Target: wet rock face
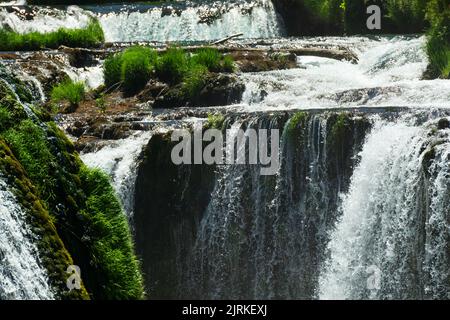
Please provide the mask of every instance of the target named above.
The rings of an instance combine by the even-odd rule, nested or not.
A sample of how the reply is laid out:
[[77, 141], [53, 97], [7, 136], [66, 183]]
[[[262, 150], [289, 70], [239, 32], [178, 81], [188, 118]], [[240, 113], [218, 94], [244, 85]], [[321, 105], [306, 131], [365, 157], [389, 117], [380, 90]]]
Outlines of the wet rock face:
[[226, 74], [211, 74], [206, 80], [206, 85], [201, 91], [195, 103], [200, 106], [218, 106], [227, 105], [239, 102], [245, 89], [245, 85], [235, 76]]
[[[268, 256], [274, 253], [271, 247], [274, 243], [288, 243], [284, 236], [295, 234], [293, 243], [301, 249], [294, 254], [281, 250], [277, 258], [290, 263], [274, 268], [269, 290], [275, 291], [275, 298], [295, 297], [309, 299], [314, 297], [314, 290], [317, 280], [317, 269], [324, 257], [327, 234], [323, 226], [330, 227], [335, 219], [340, 193], [347, 189], [359, 151], [370, 125], [369, 119], [356, 117], [350, 113], [340, 113], [324, 114], [322, 118], [303, 112], [290, 124], [286, 137], [287, 141], [282, 151], [280, 183], [276, 181], [275, 176], [265, 178], [253, 176], [251, 168], [242, 171], [242, 184], [223, 174], [217, 167], [204, 165], [174, 165], [171, 159], [171, 152], [175, 143], [170, 141], [170, 135], [155, 135], [149, 143], [140, 162], [136, 183], [134, 226], [137, 252], [142, 262], [148, 296], [157, 299], [211, 298], [218, 281], [226, 287], [219, 297], [224, 299], [265, 297], [263, 292], [252, 293], [255, 273], [253, 268], [255, 241], [268, 241], [262, 247], [267, 248]], [[206, 226], [201, 223], [203, 219], [211, 219], [212, 211], [221, 201], [220, 194], [225, 199], [229, 192], [239, 194], [234, 200], [233, 206], [240, 209], [235, 213], [249, 231], [255, 219], [262, 219], [261, 224], [269, 227], [256, 234], [236, 233], [232, 230], [220, 230], [221, 222], [213, 232], [226, 235], [228, 231], [236, 237], [224, 238], [225, 246], [231, 246], [232, 251], [223, 250], [213, 251], [210, 256], [203, 255], [210, 249], [208, 242], [200, 242], [209, 236], [210, 220]], [[261, 115], [257, 123], [267, 127], [269, 123], [277, 123], [276, 127], [284, 128], [285, 121], [293, 115], [279, 114], [274, 116]], [[281, 221], [274, 221], [268, 209], [274, 202]], [[238, 257], [241, 273], [231, 275], [229, 270], [237, 270], [229, 264]], [[216, 280], [211, 272], [216, 267], [223, 271], [223, 278]], [[216, 213], [220, 218], [228, 212], [226, 205]], [[303, 280], [287, 284], [285, 278], [290, 277]], [[221, 189], [221, 184], [226, 180], [233, 188]], [[311, 163], [317, 163], [318, 169], [311, 172]], [[286, 285], [293, 289], [289, 294], [285, 289]], [[301, 219], [308, 219], [308, 224], [301, 223]], [[290, 224], [288, 217], [298, 222]], [[293, 265], [298, 267], [292, 275]], [[278, 222], [277, 230], [273, 227]], [[223, 256], [214, 253], [219, 251]], [[270, 264], [268, 257], [265, 263]]]
[[237, 51], [230, 54], [235, 61], [241, 72], [256, 72], [276, 70], [289, 69], [297, 67], [296, 55], [291, 53], [275, 53], [269, 54], [266, 52]]
[[226, 74], [209, 74], [205, 80], [205, 84], [196, 97], [186, 97], [183, 92], [181, 84], [162, 92], [154, 101], [153, 108], [174, 108], [187, 106], [194, 107], [224, 106], [239, 102], [245, 89], [245, 85], [234, 75]]
[[56, 55], [44, 52], [36, 52], [32, 54], [22, 57], [18, 60], [16, 60], [17, 67], [21, 69], [25, 72], [33, 76], [40, 82], [45, 93], [48, 94], [54, 85], [64, 80], [68, 75], [66, 69], [69, 64], [67, 56], [63, 55]]
[[170, 136], [156, 135], [151, 140], [145, 150], [139, 166], [135, 192], [135, 208], [134, 224], [137, 253], [143, 262], [143, 273], [147, 275], [145, 280], [148, 296], [157, 299], [172, 298], [177, 295], [178, 286], [181, 276], [180, 271], [185, 267], [187, 255], [193, 245], [197, 228], [203, 212], [204, 212], [214, 185], [214, 174], [212, 166], [197, 165], [193, 166], [175, 166], [171, 160], [170, 155], [174, 143], [170, 141]]
[[168, 85], [154, 79], [151, 79], [146, 85], [142, 91], [137, 95], [137, 99], [142, 102], [145, 102], [152, 101], [157, 98], [169, 89]]

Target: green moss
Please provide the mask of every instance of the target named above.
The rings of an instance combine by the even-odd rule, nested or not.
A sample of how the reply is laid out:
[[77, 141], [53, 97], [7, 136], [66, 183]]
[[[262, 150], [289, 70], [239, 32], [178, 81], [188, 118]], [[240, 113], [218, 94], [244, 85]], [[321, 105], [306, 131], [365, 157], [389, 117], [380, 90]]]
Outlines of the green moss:
[[104, 34], [98, 21], [93, 18], [85, 28], [77, 29], [73, 29], [61, 28], [56, 31], [47, 33], [34, 32], [23, 34], [17, 33], [12, 31], [8, 31], [4, 29], [0, 29], [0, 50], [7, 51], [30, 50], [36, 50], [44, 48], [57, 48], [61, 45], [64, 45], [72, 47], [94, 47], [98, 46], [104, 42]]
[[299, 111], [298, 111], [290, 118], [287, 129], [290, 133], [294, 133], [296, 129], [300, 128], [299, 127], [304, 125], [306, 120], [307, 120], [308, 114], [307, 112]]
[[[32, 102], [33, 98], [31, 90], [28, 88], [24, 82], [9, 72], [1, 62], [0, 63], [0, 79], [2, 79], [11, 85], [17, 95], [22, 102], [26, 102], [28, 103]], [[4, 86], [3, 81], [0, 85]]]
[[52, 287], [56, 289], [59, 296], [65, 299], [88, 299], [89, 297], [83, 284], [80, 290], [75, 290], [71, 291], [67, 290], [66, 284], [67, 272], [66, 274], [67, 267], [74, 264], [72, 258], [65, 247], [57, 232], [54, 224], [45, 204], [39, 199], [37, 191], [32, 183], [28, 178], [24, 169], [20, 163], [16, 158], [3, 139], [0, 139], [0, 171], [8, 177], [9, 184], [14, 186], [15, 193], [24, 208], [28, 211], [28, 222], [31, 226], [33, 231], [38, 237], [39, 241], [37, 243], [42, 261], [47, 270]]
[[80, 175], [84, 191], [88, 195], [85, 206], [81, 213], [84, 217], [88, 225], [85, 236], [89, 237], [89, 246], [91, 246], [91, 263], [102, 283], [104, 290], [98, 297], [104, 299], [143, 299], [143, 280], [139, 268], [139, 263], [133, 253], [133, 247], [127, 222], [124, 214], [112, 188], [108, 177], [102, 171], [89, 169], [83, 166], [80, 171]]
[[342, 143], [346, 136], [350, 128], [350, 118], [351, 114], [349, 113], [343, 112], [338, 115], [336, 120], [333, 125], [331, 131], [332, 139], [335, 144], [342, 144]]
[[212, 129], [212, 128], [221, 130], [223, 126], [225, 119], [224, 115], [220, 113], [214, 113], [216, 114], [210, 113], [209, 112], [207, 119], [207, 121], [204, 126], [205, 129]]
[[[46, 122], [42, 120], [45, 116], [36, 117], [34, 121], [27, 118], [20, 103], [6, 90], [0, 92], [0, 171], [7, 177], [9, 185], [13, 186], [21, 205], [30, 213], [30, 224], [39, 238], [38, 245], [43, 262], [48, 271], [50, 280], [59, 297], [70, 299], [85, 299], [90, 297], [96, 299], [134, 299], [143, 297], [143, 288], [139, 265], [134, 253], [126, 218], [106, 176], [95, 171], [85, 168], [78, 156], [72, 143], [53, 122]], [[80, 265], [84, 285], [81, 290], [68, 291], [65, 284], [67, 277], [66, 272], [68, 265]], [[23, 113], [21, 118], [11, 121], [13, 112], [17, 114], [20, 108]]]

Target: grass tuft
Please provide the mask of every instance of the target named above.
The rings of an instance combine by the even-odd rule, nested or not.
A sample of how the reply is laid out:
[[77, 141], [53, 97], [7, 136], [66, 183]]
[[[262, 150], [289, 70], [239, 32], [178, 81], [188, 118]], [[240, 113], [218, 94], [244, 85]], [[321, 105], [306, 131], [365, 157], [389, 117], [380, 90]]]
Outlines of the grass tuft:
[[85, 87], [83, 82], [73, 82], [72, 80], [68, 79], [54, 86], [51, 92], [51, 98], [53, 102], [61, 102], [65, 101], [69, 102], [73, 106], [78, 106], [79, 103], [84, 100], [86, 94]]

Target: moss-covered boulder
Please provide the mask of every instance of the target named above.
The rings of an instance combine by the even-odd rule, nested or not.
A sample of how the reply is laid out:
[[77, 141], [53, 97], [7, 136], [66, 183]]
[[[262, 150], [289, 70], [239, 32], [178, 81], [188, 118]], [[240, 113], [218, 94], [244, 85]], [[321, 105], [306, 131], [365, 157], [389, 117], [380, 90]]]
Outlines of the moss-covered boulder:
[[[9, 85], [0, 80], [0, 174], [4, 176], [23, 208], [28, 213], [27, 219], [38, 239], [37, 244], [42, 263], [48, 272], [50, 284], [59, 299], [142, 299], [144, 294], [139, 262], [136, 258], [127, 221], [119, 202], [106, 175], [98, 171], [89, 169], [82, 163], [73, 145], [51, 119], [47, 113], [37, 107], [25, 109]], [[71, 265], [78, 265], [81, 270], [82, 285], [80, 290], [69, 290], [65, 284], [69, 275], [66, 269]]]

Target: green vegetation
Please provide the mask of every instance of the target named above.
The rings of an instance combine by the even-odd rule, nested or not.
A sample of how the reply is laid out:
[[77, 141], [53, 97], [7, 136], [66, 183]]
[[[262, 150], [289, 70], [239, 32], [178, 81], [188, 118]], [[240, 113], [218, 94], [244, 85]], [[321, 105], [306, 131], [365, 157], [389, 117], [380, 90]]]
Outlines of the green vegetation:
[[299, 128], [299, 126], [305, 122], [308, 116], [308, 115], [306, 112], [302, 111], [297, 111], [289, 120], [287, 130], [292, 133], [297, 129]]
[[155, 51], [145, 47], [138, 46], [129, 48], [122, 52], [111, 55], [105, 60], [104, 69], [105, 84], [109, 88], [119, 84], [123, 86], [124, 93], [128, 95], [134, 94], [140, 91], [153, 76], [157, 77], [160, 80], [173, 85], [181, 84], [181, 88], [184, 95], [189, 98], [195, 97], [204, 86], [206, 77], [209, 72], [232, 72], [234, 68], [233, 59], [229, 56], [223, 56], [218, 50], [211, 48], [200, 48], [191, 55], [184, 50], [179, 48], [169, 48], [166, 52], [159, 54]]
[[109, 88], [119, 84], [122, 84], [125, 93], [131, 95], [142, 89], [150, 78], [157, 58], [157, 54], [154, 50], [144, 47], [137, 46], [129, 48], [123, 52], [109, 56], [105, 61], [104, 66], [104, 71], [105, 85]]
[[209, 113], [207, 119], [207, 121], [204, 126], [205, 129], [217, 129], [221, 130], [223, 126], [225, 119], [224, 115], [220, 113]]
[[53, 87], [51, 94], [51, 100], [54, 102], [62, 102], [67, 101], [74, 109], [78, 106], [80, 102], [84, 100], [86, 94], [85, 87], [83, 82], [74, 82], [68, 79]]
[[188, 56], [184, 50], [177, 48], [170, 48], [158, 58], [156, 66], [156, 73], [159, 79], [163, 81], [171, 84], [175, 84], [181, 82], [184, 76], [189, 68], [189, 61]]
[[92, 170], [82, 166], [80, 176], [84, 191], [88, 195], [85, 207], [80, 213], [85, 220], [87, 228], [84, 236], [89, 238], [93, 266], [97, 271], [97, 276], [104, 287], [101, 298], [110, 299], [141, 299], [143, 295], [143, 280], [139, 270], [139, 263], [133, 253], [133, 247], [127, 221], [107, 176], [99, 170]]
[[102, 94], [97, 98], [95, 99], [95, 103], [97, 108], [99, 109], [100, 113], [104, 113], [106, 110], [106, 100], [104, 94]]
[[71, 29], [61, 28], [56, 31], [48, 33], [33, 32], [24, 34], [17, 33], [12, 31], [8, 31], [4, 29], [0, 29], [0, 50], [7, 51], [34, 50], [45, 48], [57, 48], [61, 45], [65, 45], [71, 47], [96, 47], [100, 45], [104, 42], [104, 35], [101, 26], [97, 20], [92, 19], [90, 23], [85, 28], [79, 29]]
[[[134, 254], [130, 233], [125, 215], [107, 177], [96, 170], [90, 170], [83, 165], [74, 149], [73, 145], [44, 111], [34, 107], [36, 117], [28, 117], [21, 104], [15, 97], [12, 91], [0, 79], [0, 172], [8, 181], [25, 210], [29, 213], [27, 218], [38, 239], [37, 243], [42, 260], [48, 271], [50, 281], [58, 296], [67, 299], [138, 299], [143, 297], [144, 293], [139, 264]], [[66, 290], [67, 266], [74, 264], [81, 266], [83, 285], [81, 290]]]
[[201, 65], [194, 65], [188, 70], [184, 76], [184, 80], [182, 84], [182, 90], [183, 94], [187, 97], [196, 97], [201, 90], [206, 84], [206, 77], [208, 73], [208, 67]]
[[430, 22], [431, 28], [428, 34], [427, 52], [430, 60], [430, 65], [432, 69], [432, 73], [436, 76], [439, 76], [445, 78], [450, 78], [450, 6], [447, 0], [432, 0], [428, 5], [427, 18]]

